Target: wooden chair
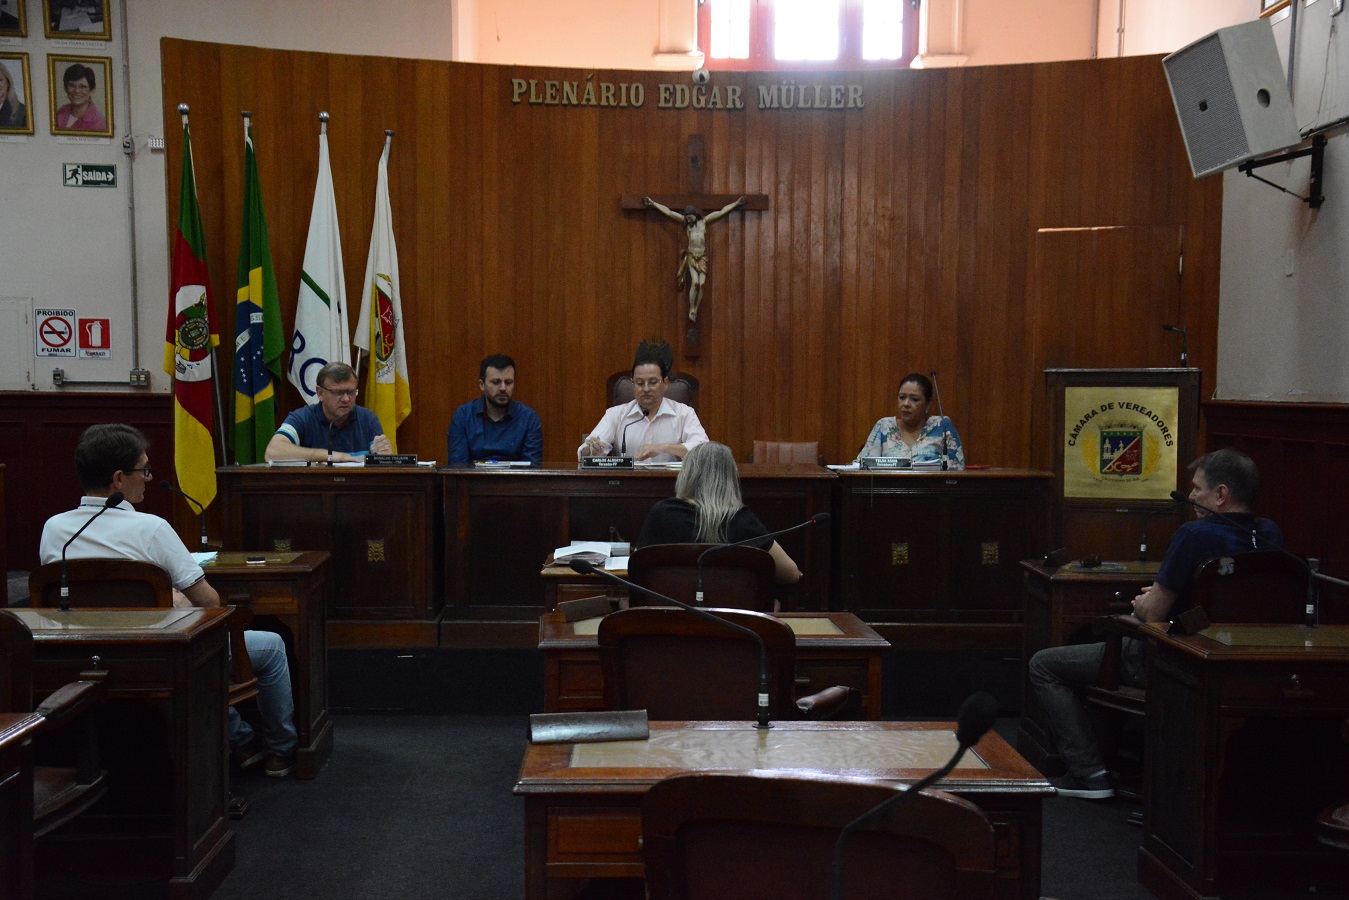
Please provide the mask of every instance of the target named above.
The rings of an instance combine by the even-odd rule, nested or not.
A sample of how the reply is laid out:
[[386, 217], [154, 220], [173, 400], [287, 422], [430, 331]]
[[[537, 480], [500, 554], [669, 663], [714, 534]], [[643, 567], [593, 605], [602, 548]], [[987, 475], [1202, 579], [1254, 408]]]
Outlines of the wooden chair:
[[[38, 721], [28, 732], [34, 740], [34, 762], [31, 768], [31, 787], [19, 788], [31, 792], [31, 803], [22, 804], [30, 817], [27, 822], [8, 823], [5, 832], [18, 831], [21, 847], [7, 847], [4, 854], [15, 854], [0, 869], [0, 881], [9, 896], [31, 890], [31, 841], [52, 831], [96, 803], [106, 791], [106, 774], [102, 769], [98, 751], [96, 712], [105, 688], [95, 673], [82, 673], [82, 679], [59, 688], [34, 709], [33, 702], [34, 639], [26, 624], [6, 610], [0, 613], [0, 712], [20, 713], [31, 712]], [[61, 736], [61, 758], [46, 759], [45, 738]]]
[[[769, 612], [775, 611], [776, 586], [774, 560], [768, 552], [754, 547], [743, 546], [723, 549], [709, 557], [703, 567], [704, 605]], [[646, 588], [690, 604], [696, 601], [698, 558], [714, 544], [659, 544], [640, 548], [632, 553], [629, 560], [629, 579]], [[660, 602], [653, 598], [633, 592], [629, 602], [633, 605], [652, 605]]]
[[[649, 607], [624, 609], [604, 617], [599, 624], [598, 639], [606, 710], [647, 710], [650, 720], [755, 720], [761, 656], [756, 643], [748, 637], [678, 607]], [[775, 719], [824, 719], [855, 715], [861, 706], [859, 691], [839, 685], [800, 699], [795, 698], [795, 637], [784, 621], [758, 612], [717, 608], [709, 611], [718, 617], [753, 630], [764, 640], [769, 659], [770, 715]]]
[[[79, 558], [66, 561], [71, 608], [171, 608], [173, 604], [173, 586], [168, 573], [151, 563], [138, 560], [111, 558]], [[228, 705], [234, 706], [258, 695], [258, 688], [245, 645], [244, 632], [252, 620], [252, 610], [237, 606], [230, 618], [231, 674]], [[34, 608], [58, 608], [61, 604], [59, 587], [62, 563], [56, 562], [41, 566], [29, 574], [30, 600]]]
[[[697, 408], [699, 393], [699, 383], [696, 377], [688, 373], [671, 371], [665, 398]], [[631, 370], [613, 373], [607, 380], [606, 388], [607, 406], [611, 407], [631, 401], [635, 396], [633, 387]]]
[[[648, 900], [774, 900], [831, 897], [833, 846], [845, 824], [902, 790], [896, 785], [875, 780], [761, 772], [747, 773], [709, 773], [675, 775], [652, 786], [642, 802], [642, 849]], [[914, 900], [932, 898], [968, 900], [992, 898], [995, 884], [995, 841], [993, 828], [982, 811], [967, 800], [930, 788], [897, 804], [869, 826], [850, 834], [843, 847], [843, 896], [852, 900]]]
[[752, 453], [749, 459], [750, 464], [810, 464], [823, 465], [823, 457], [819, 451], [819, 442], [789, 442], [754, 440]]

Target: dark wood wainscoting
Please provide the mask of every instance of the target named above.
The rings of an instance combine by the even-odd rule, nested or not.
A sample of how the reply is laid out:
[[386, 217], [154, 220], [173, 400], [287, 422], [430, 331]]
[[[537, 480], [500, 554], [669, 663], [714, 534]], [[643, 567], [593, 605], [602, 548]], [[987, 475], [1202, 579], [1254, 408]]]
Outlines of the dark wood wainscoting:
[[[44, 522], [53, 514], [74, 507], [82, 494], [74, 469], [74, 451], [83, 430], [93, 423], [120, 422], [132, 425], [143, 431], [152, 444], [150, 454], [157, 480], [173, 477], [172, 399], [168, 394], [72, 391], [68, 393], [40, 392], [0, 392], [0, 459], [5, 465], [4, 515], [7, 526], [8, 565], [16, 569], [32, 569], [37, 565], [39, 540]], [[173, 497], [152, 485], [139, 509], [168, 518], [174, 517]]]
[[1260, 514], [1274, 519], [1282, 528], [1288, 548], [1299, 555], [1320, 559], [1323, 572], [1342, 579], [1349, 578], [1349, 496], [1349, 405], [1213, 401], [1202, 404], [1207, 434], [1207, 449], [1231, 446], [1249, 454], [1258, 465], [1261, 476], [1261, 494], [1257, 507]]

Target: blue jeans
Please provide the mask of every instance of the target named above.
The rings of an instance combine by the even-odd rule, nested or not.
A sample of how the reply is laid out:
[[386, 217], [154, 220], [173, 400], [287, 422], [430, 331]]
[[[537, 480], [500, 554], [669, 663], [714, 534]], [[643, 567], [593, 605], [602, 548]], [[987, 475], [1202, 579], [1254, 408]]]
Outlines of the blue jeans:
[[[273, 755], [286, 757], [293, 754], [297, 745], [297, 734], [294, 723], [294, 708], [288, 664], [284, 642], [280, 636], [272, 632], [248, 630], [244, 632], [246, 649], [258, 684], [257, 702], [263, 728], [263, 739], [268, 749]], [[229, 710], [229, 742], [232, 749], [240, 748], [253, 737], [253, 729], [232, 706]]]
[[[1075, 778], [1082, 780], [1105, 769], [1081, 696], [1082, 689], [1097, 679], [1105, 649], [1104, 642], [1047, 648], [1036, 653], [1029, 662], [1029, 675], [1068, 771]], [[1142, 642], [1125, 637], [1121, 652], [1121, 679], [1128, 685], [1143, 686], [1146, 676], [1146, 645]]]

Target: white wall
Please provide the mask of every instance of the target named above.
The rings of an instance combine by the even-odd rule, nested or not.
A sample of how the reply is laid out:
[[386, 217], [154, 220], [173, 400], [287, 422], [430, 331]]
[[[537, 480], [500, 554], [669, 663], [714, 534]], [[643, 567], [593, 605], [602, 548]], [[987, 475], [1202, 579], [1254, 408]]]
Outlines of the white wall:
[[[1326, 203], [1316, 211], [1296, 199], [1238, 173], [1224, 174], [1223, 258], [1219, 331], [1218, 381], [1214, 395], [1222, 399], [1349, 402], [1349, 136], [1342, 127], [1333, 132], [1326, 149], [1324, 184]], [[1313, 0], [1302, 9], [1299, 24], [1295, 94], [1297, 121], [1304, 132], [1349, 116], [1349, 11], [1331, 18], [1329, 0]], [[1301, 160], [1269, 166], [1259, 174], [1306, 196], [1309, 162]], [[1276, 17], [1275, 34], [1286, 62], [1290, 21], [1286, 12]], [[1292, 275], [1285, 274], [1291, 258]]]
[[[1168, 53], [1204, 36], [1219, 28], [1252, 20], [1258, 16], [1259, 0], [1098, 0], [1099, 9], [1098, 56], [1107, 57]], [[1124, 19], [1122, 34], [1118, 27], [1122, 11]]]
[[[112, 360], [35, 360], [32, 332], [15, 339], [12, 329], [0, 335], [0, 388], [21, 387], [30, 370], [38, 389], [52, 389], [51, 369], [59, 364], [69, 378], [125, 381], [133, 364], [130, 204], [134, 173], [139, 304], [139, 366], [150, 370], [152, 389], [166, 392], [171, 384], [161, 370], [167, 305], [168, 257], [164, 155], [145, 146], [149, 136], [162, 137], [160, 38], [169, 37], [280, 48], [388, 56], [450, 59], [452, 8], [442, 0], [399, 0], [395, 3], [324, 2], [319, 0], [127, 0], [131, 119], [121, 69], [123, 58], [122, 0], [112, 0], [112, 42], [49, 42], [43, 37], [41, 0], [20, 0], [26, 4], [29, 37], [0, 41], [0, 52], [30, 53], [37, 128], [34, 137], [0, 146], [0, 297], [30, 298], [37, 308], [73, 308], [83, 315], [112, 318], [113, 354]], [[45, 57], [48, 52], [113, 57], [116, 70], [115, 140], [87, 144], [61, 143], [49, 133]], [[117, 189], [74, 189], [59, 186], [62, 162], [116, 163], [119, 180]], [[120, 138], [128, 133], [135, 135], [134, 162], [122, 153]], [[13, 325], [13, 304], [0, 303], [0, 327]], [[235, 265], [233, 260], [212, 260], [212, 268]]]

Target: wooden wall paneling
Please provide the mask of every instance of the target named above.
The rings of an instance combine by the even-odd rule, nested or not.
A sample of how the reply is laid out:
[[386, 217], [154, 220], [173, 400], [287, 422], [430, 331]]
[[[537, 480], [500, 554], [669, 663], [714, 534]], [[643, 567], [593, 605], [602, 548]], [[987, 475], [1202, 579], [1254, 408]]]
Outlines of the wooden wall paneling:
[[[758, 110], [758, 84], [782, 84], [758, 73], [724, 73], [716, 82], [741, 86], [747, 107], [735, 113], [657, 108], [660, 83], [677, 81], [671, 73], [593, 72], [307, 54], [165, 40], [165, 105], [192, 102], [198, 176], [221, 333], [230, 336], [242, 184], [238, 110], [257, 112], [259, 155], [285, 322], [290, 325], [313, 185], [314, 114], [324, 105], [335, 115], [330, 134], [351, 306], [358, 308], [383, 127], [397, 129], [391, 166], [415, 409], [403, 431], [402, 448], [440, 458], [449, 414], [476, 388], [475, 364], [484, 353], [505, 349], [521, 364], [521, 397], [544, 416], [545, 456], [570, 459], [580, 435], [600, 417], [603, 378], [628, 364], [636, 341], [654, 332], [676, 342], [684, 320], [673, 272], [684, 237], [675, 222], [617, 208], [619, 194], [683, 190], [687, 134], [704, 134], [710, 166], [705, 190], [770, 194], [769, 211], [735, 214], [709, 228], [712, 269], [704, 354], [680, 365], [702, 378], [708, 428], [742, 457], [756, 436], [818, 437], [830, 461], [851, 458], [875, 418], [893, 411], [894, 380], [911, 369], [939, 371], [944, 399], [977, 461], [997, 465], [1030, 464], [1026, 434], [1041, 373], [1024, 358], [1054, 322], [1027, 317], [1031, 232], [1045, 225], [1141, 224], [1184, 227], [1193, 249], [1181, 300], [1194, 347], [1212, 346], [1221, 185], [1190, 180], [1157, 59], [1060, 63], [981, 70], [846, 74], [865, 88], [863, 111]], [[554, 107], [510, 102], [510, 78], [587, 80], [642, 82], [647, 94], [643, 108]], [[1097, 355], [1109, 350], [1106, 336], [1084, 336]], [[1113, 98], [1105, 112], [1081, 98]], [[170, 174], [170, 209], [176, 209], [176, 175]], [[181, 148], [170, 140], [170, 168]]]

